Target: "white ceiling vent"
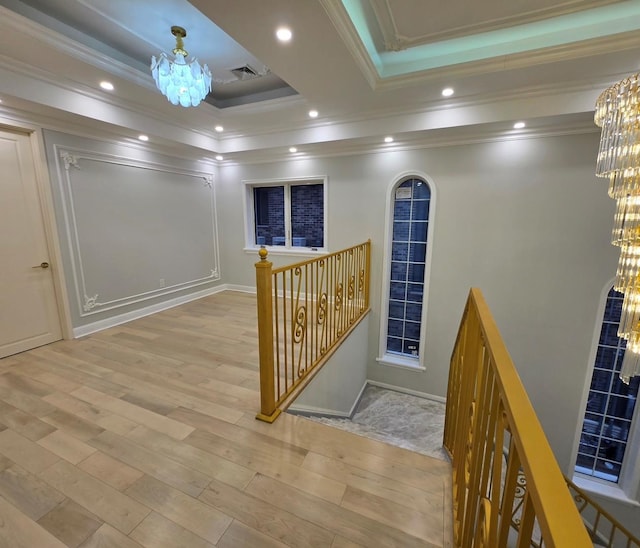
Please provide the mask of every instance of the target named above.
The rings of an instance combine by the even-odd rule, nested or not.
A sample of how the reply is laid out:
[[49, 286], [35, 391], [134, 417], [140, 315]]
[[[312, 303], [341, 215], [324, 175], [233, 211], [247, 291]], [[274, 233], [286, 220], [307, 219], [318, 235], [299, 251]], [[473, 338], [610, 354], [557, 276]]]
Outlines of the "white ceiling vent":
[[247, 64], [243, 66], [229, 70], [240, 80], [248, 80], [256, 78], [262, 76], [257, 71]]

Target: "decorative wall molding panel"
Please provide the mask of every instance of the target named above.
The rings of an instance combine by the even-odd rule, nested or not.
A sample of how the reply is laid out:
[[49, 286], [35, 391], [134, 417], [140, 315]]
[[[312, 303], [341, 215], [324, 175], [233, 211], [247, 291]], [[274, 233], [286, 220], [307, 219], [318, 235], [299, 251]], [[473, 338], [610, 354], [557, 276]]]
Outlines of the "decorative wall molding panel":
[[69, 244], [73, 284], [79, 316], [83, 317], [132, 305], [178, 292], [207, 285], [220, 279], [219, 256], [215, 199], [215, 188], [212, 174], [175, 168], [167, 165], [114, 155], [54, 145], [58, 184], [62, 205], [65, 236]]

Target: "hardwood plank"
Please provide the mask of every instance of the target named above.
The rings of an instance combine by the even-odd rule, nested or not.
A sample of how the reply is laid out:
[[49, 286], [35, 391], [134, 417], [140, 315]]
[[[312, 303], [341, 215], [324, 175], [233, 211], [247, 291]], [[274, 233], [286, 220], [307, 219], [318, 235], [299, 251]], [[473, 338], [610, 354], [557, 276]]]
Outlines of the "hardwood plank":
[[96, 448], [90, 446], [61, 430], [57, 430], [37, 441], [37, 443], [48, 450], [71, 463], [76, 464], [83, 460], [96, 451]]
[[23, 411], [7, 405], [11, 410], [0, 414], [0, 422], [7, 427], [8, 427], [32, 441], [36, 441], [56, 430], [56, 428], [45, 421], [46, 417], [42, 417], [42, 420], [30, 414]]
[[57, 548], [67, 548], [64, 544], [24, 514], [3, 498], [0, 496], [0, 546], [14, 548], [33, 548], [38, 547]]
[[97, 451], [77, 465], [79, 468], [90, 474], [94, 477], [110, 485], [120, 491], [124, 490], [144, 475], [142, 471], [136, 469], [100, 451]]
[[[90, 359], [79, 359], [69, 355], [72, 351], [83, 356], [89, 357], [82, 349], [84, 345], [84, 341], [61, 341], [53, 345], [38, 348], [32, 351], [37, 356], [45, 355], [42, 363], [47, 363], [52, 371], [68, 380], [94, 389], [118, 398], [126, 392], [126, 387], [107, 380], [101, 377], [109, 373], [108, 369], [99, 366]], [[74, 345], [76, 350], [71, 350]]]
[[353, 487], [347, 487], [341, 506], [378, 522], [383, 523], [429, 542], [435, 546], [443, 546], [442, 516], [443, 510], [443, 496], [434, 498], [428, 508], [413, 509], [395, 503], [381, 497], [376, 496]]
[[450, 473], [451, 464], [380, 442], [362, 437], [296, 416], [286, 414], [282, 414], [272, 426], [245, 415], [237, 424], [241, 427], [251, 429], [300, 446], [314, 452], [372, 472], [409, 486], [413, 486], [426, 491], [433, 489], [442, 490], [440, 476]]
[[166, 416], [177, 407], [177, 406], [158, 399], [155, 399], [151, 397], [132, 390], [120, 398], [122, 400], [153, 412], [160, 415]]
[[251, 528], [236, 520], [235, 519], [217, 544], [218, 548], [256, 547], [265, 548], [284, 548], [288, 546], [280, 542]]
[[189, 495], [197, 497], [213, 478], [168, 458], [160, 452], [149, 450], [121, 436], [106, 431], [89, 442], [93, 447], [151, 476], [172, 486]]
[[191, 445], [179, 442], [167, 436], [162, 435], [143, 426], [139, 426], [127, 436], [131, 440], [154, 453], [165, 455], [171, 459], [183, 465], [199, 471], [206, 475], [238, 488], [243, 489], [254, 478], [255, 472], [232, 461], [222, 458]]
[[15, 464], [13, 461], [3, 455], [0, 454], [0, 471], [2, 471], [11, 466]]
[[122, 436], [126, 435], [137, 427], [138, 423], [116, 414], [111, 414], [108, 413], [95, 422], [105, 429], [105, 430]]
[[348, 539], [366, 546], [393, 547], [401, 546], [405, 548], [413, 547], [432, 548], [442, 545], [433, 544], [345, 508], [319, 499], [271, 478], [258, 474], [247, 487], [246, 492], [267, 503], [275, 505], [317, 525], [333, 531]]
[[131, 497], [193, 533], [210, 542], [216, 544], [231, 522], [231, 518], [218, 510], [171, 487], [149, 476], [144, 476], [125, 491]]
[[57, 538], [70, 547], [75, 548], [95, 532], [103, 523], [99, 518], [72, 500], [67, 499], [37, 521], [39, 524]]
[[104, 410], [76, 398], [70, 395], [61, 393], [55, 393], [42, 398], [56, 407], [86, 421], [118, 434], [125, 434], [134, 429], [139, 424], [133, 421]]
[[242, 417], [246, 409], [251, 408], [255, 405], [244, 404], [234, 397], [224, 397], [218, 394], [214, 403], [211, 393], [203, 389], [197, 389], [190, 385], [178, 381], [166, 380], [156, 374], [134, 373], [114, 373], [111, 378], [120, 382], [126, 383], [135, 388], [136, 392], [144, 397], [160, 399], [172, 404], [176, 407], [183, 407], [191, 409], [233, 424]]
[[64, 500], [65, 496], [34, 475], [17, 465], [13, 465], [0, 472], [0, 495], [33, 520], [37, 520], [54, 508]]
[[73, 500], [103, 520], [126, 534], [135, 528], [150, 511], [147, 507], [134, 500], [65, 461], [59, 461], [58, 463], [50, 467], [40, 474], [41, 478]]
[[252, 470], [279, 480], [327, 501], [339, 503], [346, 489], [345, 484], [301, 468], [296, 460], [299, 454], [290, 454], [285, 450], [265, 452], [258, 451], [249, 444], [236, 443], [207, 432], [196, 430], [185, 441], [190, 444], [231, 461]]
[[37, 417], [43, 416], [55, 410], [55, 408], [44, 401], [41, 397], [30, 394], [14, 388], [10, 388], [6, 386], [0, 386], [0, 399], [9, 404], [27, 413]]
[[200, 495], [199, 499], [216, 508], [252, 529], [277, 540], [288, 546], [306, 548], [328, 546], [332, 543], [333, 535], [330, 531], [300, 518], [293, 513], [278, 508], [270, 503], [266, 504], [262, 501], [251, 495], [228, 486], [220, 482], [213, 480], [205, 491]]
[[58, 409], [42, 418], [44, 422], [67, 433], [80, 440], [85, 441], [99, 435], [105, 429], [61, 409]]
[[94, 532], [79, 548], [142, 548], [140, 544], [139, 544], [105, 522], [101, 527]]
[[446, 475], [443, 479], [444, 488], [443, 529], [443, 546], [446, 548], [453, 548], [454, 544], [453, 529], [453, 494], [452, 475]]
[[45, 384], [51, 386], [54, 390], [67, 393], [77, 389], [82, 385], [79, 383], [69, 380], [63, 376], [49, 370], [46, 365], [42, 365], [33, 363], [30, 363], [22, 367], [16, 372], [19, 374], [25, 376], [27, 375]]
[[304, 468], [362, 490], [410, 508], [430, 508], [435, 497], [436, 501], [443, 496], [443, 482], [440, 476], [430, 476], [429, 490], [421, 489], [401, 483], [389, 478], [330, 457], [313, 452], [309, 452], [303, 464]]
[[330, 548], [366, 548], [361, 545], [351, 541], [337, 534]]
[[140, 544], [148, 548], [174, 548], [178, 546], [182, 546], [192, 548], [213, 548], [214, 545], [166, 518], [155, 512], [151, 512], [132, 532], [129, 536]]
[[52, 388], [34, 379], [16, 374], [13, 372], [8, 372], [0, 375], [0, 386], [5, 387], [11, 390], [17, 390], [33, 396], [41, 397], [53, 392]]
[[266, 452], [276, 451], [281, 452], [283, 451], [298, 463], [302, 463], [309, 450], [245, 428], [240, 428], [234, 424], [219, 420], [190, 409], [179, 408], [170, 413], [169, 417], [199, 429], [222, 437], [228, 440], [250, 445], [254, 449]]
[[0, 453], [17, 463], [22, 467], [32, 473], [37, 474], [59, 461], [59, 458], [54, 454], [10, 429], [0, 432]]
[[121, 400], [120, 399], [97, 391], [87, 387], [83, 387], [71, 393], [73, 396], [86, 402], [97, 406], [158, 431], [166, 434], [177, 439], [183, 439], [193, 431], [193, 427], [188, 426], [158, 414]]

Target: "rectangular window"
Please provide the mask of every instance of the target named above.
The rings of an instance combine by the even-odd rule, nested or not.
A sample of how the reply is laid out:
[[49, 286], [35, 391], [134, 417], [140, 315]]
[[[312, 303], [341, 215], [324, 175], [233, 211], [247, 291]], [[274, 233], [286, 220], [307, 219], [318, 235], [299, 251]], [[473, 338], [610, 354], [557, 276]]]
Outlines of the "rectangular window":
[[273, 182], [247, 185], [247, 195], [249, 199], [250, 216], [253, 225], [248, 232], [248, 245], [290, 248], [309, 248], [319, 250], [325, 248], [325, 198], [326, 192], [324, 179], [298, 180], [287, 182]]
[[640, 377], [633, 377], [629, 385], [623, 384], [619, 376], [626, 345], [626, 341], [617, 336], [622, 308], [623, 295], [612, 289], [608, 296], [598, 344], [592, 378], [582, 429], [575, 470], [580, 473], [616, 483], [619, 481], [628, 439], [632, 429], [632, 419], [640, 381]]
[[420, 337], [426, 265], [426, 256], [430, 198], [430, 190], [426, 182], [419, 179], [408, 179], [396, 188], [393, 197], [393, 220], [391, 240], [390, 280], [388, 306], [388, 321], [386, 337], [386, 352], [418, 359], [421, 351]]

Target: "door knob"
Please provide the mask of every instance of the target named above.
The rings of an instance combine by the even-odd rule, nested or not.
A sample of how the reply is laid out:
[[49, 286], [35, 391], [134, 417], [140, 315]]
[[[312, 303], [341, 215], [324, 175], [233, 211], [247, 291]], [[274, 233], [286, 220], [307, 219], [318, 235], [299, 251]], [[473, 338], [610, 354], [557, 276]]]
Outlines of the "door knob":
[[39, 265], [31, 267], [35, 269], [37, 268], [46, 269], [49, 267], [49, 263], [47, 262], [43, 262]]

